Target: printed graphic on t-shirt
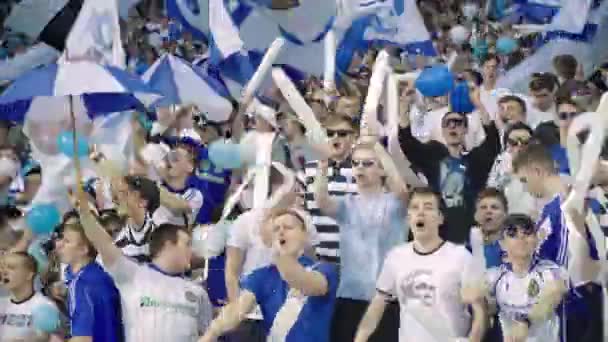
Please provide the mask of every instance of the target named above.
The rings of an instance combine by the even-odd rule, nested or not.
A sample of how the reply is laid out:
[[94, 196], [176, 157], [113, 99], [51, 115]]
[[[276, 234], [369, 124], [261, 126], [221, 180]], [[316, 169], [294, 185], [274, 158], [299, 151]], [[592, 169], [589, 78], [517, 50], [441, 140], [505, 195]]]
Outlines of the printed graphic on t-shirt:
[[[434, 283], [433, 278], [433, 272], [430, 270], [422, 270], [414, 270], [409, 276], [405, 277], [400, 285], [401, 290], [403, 294], [403, 300], [406, 302], [412, 300], [414, 300], [428, 307], [431, 307], [435, 305], [437, 293], [437, 287]], [[405, 305], [407, 303], [401, 303]]]

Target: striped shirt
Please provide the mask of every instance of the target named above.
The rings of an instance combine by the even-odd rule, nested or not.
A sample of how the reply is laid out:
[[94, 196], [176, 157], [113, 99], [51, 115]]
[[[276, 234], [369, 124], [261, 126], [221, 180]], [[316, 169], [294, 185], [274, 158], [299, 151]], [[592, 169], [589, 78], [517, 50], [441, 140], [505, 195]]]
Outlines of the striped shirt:
[[[340, 259], [339, 248], [339, 226], [335, 220], [322, 214], [314, 198], [314, 187], [313, 185], [317, 171], [318, 161], [312, 161], [307, 163], [305, 168], [306, 182], [306, 188], [305, 201], [306, 209], [310, 214], [318, 232], [318, 238], [319, 244], [317, 248], [317, 254], [322, 260], [330, 262], [339, 263]], [[347, 194], [357, 194], [357, 188], [353, 178], [352, 167], [350, 159], [340, 163], [330, 162], [330, 166], [328, 172], [328, 188], [330, 196], [337, 197], [341, 197]]]
[[165, 187], [170, 192], [187, 201], [191, 211], [181, 213], [177, 213], [161, 205], [154, 213], [152, 218], [155, 224], [159, 225], [163, 223], [169, 223], [177, 225], [189, 226], [193, 224], [203, 204], [203, 195], [197, 188], [188, 186], [185, 188], [180, 190], [171, 188], [169, 185], [163, 183], [158, 185]]
[[150, 262], [149, 247], [149, 242], [152, 231], [155, 229], [155, 225], [150, 215], [147, 212], [142, 226], [139, 230], [134, 226], [131, 220], [127, 222], [126, 226], [121, 229], [116, 238], [115, 243], [122, 251], [124, 255], [137, 261], [138, 262]]

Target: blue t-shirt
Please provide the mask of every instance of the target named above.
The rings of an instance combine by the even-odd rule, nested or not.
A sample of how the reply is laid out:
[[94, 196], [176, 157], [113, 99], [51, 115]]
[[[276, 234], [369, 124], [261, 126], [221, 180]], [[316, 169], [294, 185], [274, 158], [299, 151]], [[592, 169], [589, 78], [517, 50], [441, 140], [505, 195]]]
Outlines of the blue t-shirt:
[[[552, 261], [563, 267], [567, 267], [568, 241], [568, 231], [561, 207], [561, 196], [556, 196], [552, 200], [543, 207], [540, 220], [538, 222], [540, 241], [538, 249], [538, 255], [540, 258]], [[588, 228], [586, 232], [590, 256], [593, 260], [599, 260], [598, 251], [596, 247], [594, 239]]]
[[196, 218], [196, 223], [201, 224], [210, 223], [213, 212], [217, 207], [222, 205], [225, 199], [226, 193], [230, 185], [230, 178], [231, 174], [230, 170], [223, 169], [213, 164], [208, 157], [208, 150], [202, 146], [197, 149], [197, 164], [195, 174], [190, 179], [189, 183], [198, 189], [203, 193], [204, 199], [203, 205]]
[[343, 298], [370, 301], [376, 292], [376, 282], [387, 254], [393, 248], [405, 242], [406, 238], [406, 210], [401, 200], [392, 193], [382, 193], [375, 195], [364, 196], [358, 195], [348, 195], [340, 199], [336, 219], [340, 227], [340, 272], [341, 276], [338, 291], [338, 297]]
[[[316, 263], [310, 258], [303, 256], [298, 260], [302, 266], [320, 273], [326, 278], [328, 285], [328, 293], [322, 296], [306, 297], [296, 320], [289, 330], [284, 342], [330, 342], [330, 326], [334, 309], [338, 280], [338, 271], [334, 264], [322, 262]], [[271, 265], [257, 269], [241, 280], [241, 287], [254, 294], [263, 314], [263, 324], [266, 334], [270, 333], [276, 316], [286, 302], [290, 288], [288, 284], [284, 281], [275, 265]]]
[[65, 276], [68, 289], [68, 305], [71, 329], [70, 337], [91, 336], [93, 342], [117, 342], [124, 341], [124, 331], [122, 321], [120, 294], [112, 279], [103, 269], [97, 262], [91, 262], [74, 275], [68, 265]]

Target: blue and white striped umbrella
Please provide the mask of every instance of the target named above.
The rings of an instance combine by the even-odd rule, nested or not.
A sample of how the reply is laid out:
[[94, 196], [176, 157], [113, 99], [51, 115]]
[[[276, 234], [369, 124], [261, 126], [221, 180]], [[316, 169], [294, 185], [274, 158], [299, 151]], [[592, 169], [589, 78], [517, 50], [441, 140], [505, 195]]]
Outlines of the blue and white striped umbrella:
[[137, 77], [123, 70], [110, 66], [105, 66], [85, 61], [54, 64], [30, 71], [12, 83], [0, 96], [0, 119], [18, 122], [22, 122], [29, 112], [37, 110], [49, 110], [49, 105], [55, 104], [63, 107], [67, 102], [67, 97], [74, 97], [75, 110], [79, 111], [83, 110], [92, 118], [99, 114], [109, 113], [141, 108], [149, 105], [162, 96], [146, 85]]
[[142, 77], [144, 81], [148, 86], [162, 94], [164, 98], [154, 105], [163, 106], [177, 104], [194, 104], [202, 111], [206, 113], [207, 118], [213, 121], [224, 121], [228, 119], [232, 111], [232, 103], [225, 97], [229, 96], [227, 89], [220, 84], [208, 78], [203, 71], [183, 60], [170, 54], [165, 54], [154, 63], [146, 72]]

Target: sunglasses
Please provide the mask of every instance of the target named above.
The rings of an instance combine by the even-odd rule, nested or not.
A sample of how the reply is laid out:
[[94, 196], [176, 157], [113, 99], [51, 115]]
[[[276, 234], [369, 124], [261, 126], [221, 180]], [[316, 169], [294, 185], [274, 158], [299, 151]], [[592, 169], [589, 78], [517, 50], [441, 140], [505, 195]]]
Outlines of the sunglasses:
[[517, 146], [526, 146], [529, 144], [530, 140], [531, 139], [524, 139], [526, 138], [520, 139], [516, 139], [508, 138], [507, 140], [507, 144], [510, 146], [514, 147]]
[[559, 112], [558, 115], [559, 119], [564, 121], [567, 120], [572, 119], [576, 117], [582, 113], [576, 112]]
[[332, 138], [336, 136], [342, 138], [348, 137], [354, 133], [352, 130], [327, 130], [327, 134], [328, 138]]
[[451, 127], [449, 126], [459, 127], [464, 126], [465, 121], [463, 120], [465, 119], [457, 118], [448, 118], [450, 119], [446, 119], [442, 124], [443, 127]]
[[533, 226], [509, 226], [504, 229], [504, 233], [507, 237], [512, 238], [516, 238], [518, 234], [518, 232], [521, 232], [525, 237], [529, 237], [535, 234], [537, 229]]
[[376, 161], [372, 160], [352, 160], [352, 166], [355, 167], [360, 167], [368, 168], [373, 166], [376, 165]]

